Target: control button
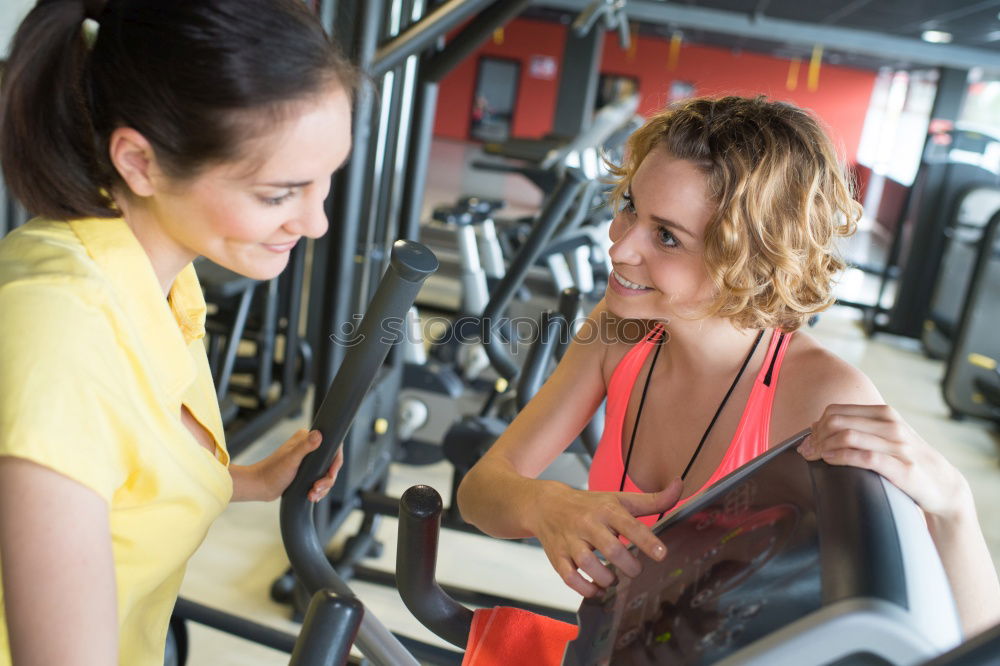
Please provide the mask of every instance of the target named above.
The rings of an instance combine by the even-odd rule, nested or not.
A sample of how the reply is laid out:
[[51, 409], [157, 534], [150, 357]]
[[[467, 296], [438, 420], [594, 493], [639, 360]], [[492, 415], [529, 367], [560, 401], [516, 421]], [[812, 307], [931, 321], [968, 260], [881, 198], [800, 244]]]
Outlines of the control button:
[[668, 630], [654, 637], [654, 642], [660, 644], [664, 644], [669, 642], [672, 638], [672, 632]]
[[716, 510], [710, 511], [698, 514], [697, 520], [694, 524], [694, 529], [700, 531], [704, 530], [712, 526], [716, 521], [719, 514]]
[[645, 604], [647, 597], [647, 593], [641, 593], [628, 603], [628, 610], [635, 610], [641, 608]]
[[689, 605], [693, 608], [699, 607], [712, 598], [714, 594], [714, 590], [708, 589], [704, 589], [695, 595], [691, 600]]
[[619, 639], [615, 649], [623, 649], [635, 641], [639, 634], [638, 628], [632, 628], [625, 632]]

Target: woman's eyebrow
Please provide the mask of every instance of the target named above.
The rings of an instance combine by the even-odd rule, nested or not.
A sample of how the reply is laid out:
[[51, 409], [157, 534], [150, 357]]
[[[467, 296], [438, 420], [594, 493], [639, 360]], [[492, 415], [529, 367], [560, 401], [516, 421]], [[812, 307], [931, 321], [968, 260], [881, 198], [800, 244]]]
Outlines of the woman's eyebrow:
[[[693, 239], [697, 240], [696, 236], [688, 229], [684, 226], [671, 220], [655, 215], [650, 215], [651, 219], [658, 224], [678, 231]], [[630, 191], [629, 193], [634, 207], [636, 204], [636, 200], [634, 192]]]
[[262, 185], [279, 188], [291, 188], [304, 187], [311, 184], [313, 182], [311, 181], [297, 181], [275, 182], [261, 183]]
[[692, 232], [682, 225], [673, 221], [654, 215], [650, 215], [651, 219], [658, 224], [678, 231], [688, 236], [693, 239], [696, 238]]

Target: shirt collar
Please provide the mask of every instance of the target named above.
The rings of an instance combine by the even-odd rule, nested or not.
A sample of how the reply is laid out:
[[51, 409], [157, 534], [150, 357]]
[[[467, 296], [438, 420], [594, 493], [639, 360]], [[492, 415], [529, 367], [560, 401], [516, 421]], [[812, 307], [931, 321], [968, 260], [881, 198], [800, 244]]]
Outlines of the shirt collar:
[[186, 266], [174, 281], [168, 299], [164, 298], [160, 284], [147, 254], [123, 219], [90, 218], [70, 221], [70, 226], [80, 239], [89, 254], [102, 270], [132, 326], [140, 338], [142, 349], [163, 387], [173, 400], [179, 400], [196, 376], [196, 367], [188, 346], [205, 335], [206, 305], [193, 265]]

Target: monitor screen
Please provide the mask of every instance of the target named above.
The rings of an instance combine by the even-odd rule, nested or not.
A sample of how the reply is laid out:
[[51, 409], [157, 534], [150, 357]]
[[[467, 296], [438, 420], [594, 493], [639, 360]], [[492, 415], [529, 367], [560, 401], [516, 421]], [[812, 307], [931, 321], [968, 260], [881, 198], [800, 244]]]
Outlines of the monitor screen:
[[624, 576], [601, 597], [584, 601], [580, 609], [580, 637], [569, 647], [565, 663], [625, 666], [656, 664], [710, 664], [819, 608], [822, 602], [816, 510], [808, 464], [789, 444], [751, 474], [736, 475], [662, 521], [653, 530], [667, 547], [667, 558], [657, 563], [637, 552], [644, 570], [634, 580]]

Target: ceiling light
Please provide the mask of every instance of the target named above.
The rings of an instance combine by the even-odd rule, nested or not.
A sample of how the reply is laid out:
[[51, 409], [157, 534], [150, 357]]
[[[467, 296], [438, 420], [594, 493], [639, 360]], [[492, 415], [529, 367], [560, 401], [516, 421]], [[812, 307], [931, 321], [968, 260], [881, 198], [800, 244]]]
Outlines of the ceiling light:
[[950, 43], [952, 40], [952, 34], [947, 32], [934, 30], [926, 30], [921, 34], [921, 38], [925, 41], [932, 43]]

